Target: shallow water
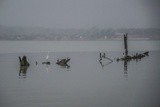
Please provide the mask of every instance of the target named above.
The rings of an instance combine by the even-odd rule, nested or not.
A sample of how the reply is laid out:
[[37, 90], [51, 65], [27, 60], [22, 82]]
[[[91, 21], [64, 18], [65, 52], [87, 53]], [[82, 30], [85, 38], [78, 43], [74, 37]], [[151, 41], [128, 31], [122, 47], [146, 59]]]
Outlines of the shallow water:
[[[33, 52], [29, 49], [30, 52], [21, 52], [13, 53], [15, 52], [1, 53], [0, 56], [0, 74], [0, 103], [1, 107], [65, 107], [129, 107], [159, 107], [160, 105], [159, 98], [160, 100], [160, 84], [159, 86], [160, 76], [159, 67], [160, 61], [157, 59], [160, 55], [160, 51], [156, 49], [150, 51], [149, 56], [144, 58], [139, 61], [131, 61], [127, 63], [127, 70], [124, 70], [124, 62], [118, 62], [113, 58], [122, 57], [122, 51], [111, 51], [100, 49], [106, 52], [106, 56], [114, 60], [111, 63], [107, 60], [103, 60], [103, 66], [99, 62], [99, 50], [97, 50], [91, 45], [87, 47], [93, 48], [92, 51], [88, 50], [78, 51], [70, 51], [38, 52]], [[18, 56], [22, 56], [26, 55], [30, 64], [26, 72], [20, 72]], [[71, 67], [63, 67], [56, 64], [57, 59], [66, 58], [68, 57], [71, 59], [68, 64]], [[43, 65], [42, 62], [47, 60], [46, 59], [47, 54], [49, 57], [48, 61], [50, 61], [52, 65]], [[151, 46], [148, 44], [138, 45], [140, 46]], [[39, 63], [36, 65], [36, 61]]]

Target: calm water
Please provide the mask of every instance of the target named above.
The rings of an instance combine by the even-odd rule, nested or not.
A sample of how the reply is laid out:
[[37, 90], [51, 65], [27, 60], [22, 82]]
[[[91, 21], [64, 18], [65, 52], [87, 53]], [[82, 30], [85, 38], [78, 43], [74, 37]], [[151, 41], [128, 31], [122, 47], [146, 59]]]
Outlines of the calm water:
[[[0, 41], [0, 53], [18, 53], [22, 52], [26, 53], [41, 52], [74, 52], [91, 51], [124, 51], [123, 48], [124, 50], [123, 44], [123, 40], [121, 41]], [[140, 51], [153, 50], [160, 50], [160, 41], [128, 41], [128, 42], [129, 51], [142, 50]]]
[[[129, 48], [132, 52], [130, 54], [137, 52], [137, 50], [142, 51], [150, 50], [149, 56], [144, 58], [139, 61], [131, 61], [127, 63], [127, 70], [124, 70], [124, 62], [116, 62], [113, 58], [121, 57], [123, 50], [123, 45], [122, 41], [117, 41], [77, 42], [51, 42], [43, 41], [39, 42], [29, 41], [0, 41], [0, 101], [0, 106], [3, 107], [160, 107], [160, 101], [159, 103], [160, 95], [160, 60], [158, 60], [160, 55], [160, 41], [129, 41]], [[20, 72], [18, 56], [22, 56], [26, 55], [30, 64], [26, 72]], [[68, 64], [71, 67], [62, 67], [55, 64], [57, 59], [66, 58], [72, 58]], [[99, 51], [106, 52], [106, 56], [114, 60], [110, 64], [110, 60], [102, 60], [102, 66], [99, 62]], [[42, 62], [47, 60], [46, 59], [47, 54], [49, 56], [49, 60], [51, 63], [51, 65], [43, 65]], [[36, 66], [36, 60], [38, 63]]]

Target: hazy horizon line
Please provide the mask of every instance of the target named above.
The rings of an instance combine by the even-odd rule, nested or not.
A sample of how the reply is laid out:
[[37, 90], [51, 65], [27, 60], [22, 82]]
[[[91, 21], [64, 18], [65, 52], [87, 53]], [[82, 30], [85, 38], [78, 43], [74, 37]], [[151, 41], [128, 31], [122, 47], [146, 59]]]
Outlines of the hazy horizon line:
[[114, 29], [112, 30], [116, 29], [114, 30], [119, 29], [160, 29], [159, 27], [101, 27], [97, 26], [87, 27], [88, 28], [84, 27], [71, 27], [73, 28], [69, 27], [71, 28], [66, 27], [68, 28], [62, 27], [53, 27], [39, 26], [21, 26], [7, 25], [0, 24], [0, 26], [5, 27], [9, 27], [24, 28], [33, 28], [37, 29], [35, 28], [44, 29], [78, 29], [76, 30], [82, 29], [86, 30], [91, 29]]

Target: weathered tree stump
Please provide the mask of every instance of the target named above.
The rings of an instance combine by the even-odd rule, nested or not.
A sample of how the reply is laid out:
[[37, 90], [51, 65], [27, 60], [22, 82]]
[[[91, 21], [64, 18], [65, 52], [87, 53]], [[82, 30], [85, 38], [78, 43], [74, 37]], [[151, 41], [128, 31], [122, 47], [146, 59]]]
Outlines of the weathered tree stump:
[[27, 62], [27, 57], [25, 56], [24, 55], [21, 59], [20, 55], [19, 58], [20, 66], [29, 66], [30, 65], [28, 61]]

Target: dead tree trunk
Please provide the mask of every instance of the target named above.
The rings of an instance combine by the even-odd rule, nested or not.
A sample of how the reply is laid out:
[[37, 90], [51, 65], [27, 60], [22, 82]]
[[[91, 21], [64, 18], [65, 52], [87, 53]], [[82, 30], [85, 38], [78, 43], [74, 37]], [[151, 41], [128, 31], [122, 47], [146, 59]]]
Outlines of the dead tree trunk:
[[128, 56], [128, 46], [127, 41], [128, 37], [127, 39], [127, 34], [124, 34], [124, 46], [125, 52], [125, 56]]

